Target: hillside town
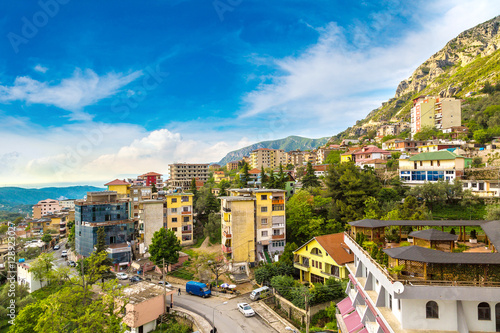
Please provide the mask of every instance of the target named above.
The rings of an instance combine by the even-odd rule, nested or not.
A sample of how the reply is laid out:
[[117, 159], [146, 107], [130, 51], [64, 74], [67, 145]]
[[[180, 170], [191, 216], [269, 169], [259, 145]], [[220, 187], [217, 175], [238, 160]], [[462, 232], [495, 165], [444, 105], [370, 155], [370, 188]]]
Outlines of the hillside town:
[[[226, 164], [178, 163], [169, 165], [168, 176], [152, 171], [131, 178], [109, 180], [104, 191], [88, 192], [83, 199], [45, 199], [32, 206], [32, 214], [9, 224], [16, 234], [17, 283], [32, 294], [85, 276], [96, 293], [110, 293], [103, 281], [117, 281], [122, 290], [122, 315], [117, 314], [116, 327], [126, 327], [128, 332], [152, 332], [159, 327], [169, 327], [166, 314], [173, 313], [184, 318], [189, 326], [202, 332], [216, 332], [215, 321], [206, 319], [207, 314], [187, 305], [184, 294], [198, 295], [190, 283], [200, 284], [203, 296], [212, 295], [209, 306], [244, 302], [243, 316], [257, 313], [266, 325], [279, 332], [304, 330], [309, 333], [315, 327], [346, 332], [496, 332], [500, 326], [500, 210], [497, 205], [500, 192], [498, 156], [495, 140], [482, 144], [467, 136], [468, 128], [461, 124], [461, 99], [420, 96], [414, 99], [410, 123], [384, 124], [373, 135], [333, 142], [309, 151], [258, 148], [243, 158]], [[2, 246], [4, 267], [9, 263], [10, 249], [6, 243]]]

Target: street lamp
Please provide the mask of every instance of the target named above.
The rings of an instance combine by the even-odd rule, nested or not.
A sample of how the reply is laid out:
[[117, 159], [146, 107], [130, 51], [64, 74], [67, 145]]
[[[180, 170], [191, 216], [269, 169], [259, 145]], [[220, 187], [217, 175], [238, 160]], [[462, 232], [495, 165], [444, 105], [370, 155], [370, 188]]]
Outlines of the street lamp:
[[218, 306], [227, 304], [229, 302], [226, 302], [228, 301], [224, 302], [215, 306], [213, 309], [213, 321], [212, 319], [213, 328], [211, 332], [216, 333], [215, 323], [214, 319], [215, 321], [214, 313], [215, 315], [215, 310]]

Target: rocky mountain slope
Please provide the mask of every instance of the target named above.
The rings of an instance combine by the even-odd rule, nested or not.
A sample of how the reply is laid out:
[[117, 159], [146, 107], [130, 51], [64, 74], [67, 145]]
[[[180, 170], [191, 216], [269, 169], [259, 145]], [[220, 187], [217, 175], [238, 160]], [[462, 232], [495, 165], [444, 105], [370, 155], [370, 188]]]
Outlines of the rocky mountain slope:
[[320, 146], [325, 144], [329, 139], [328, 137], [316, 139], [313, 139], [296, 136], [290, 136], [283, 139], [269, 141], [265, 141], [261, 142], [230, 152], [217, 164], [224, 165], [229, 162], [234, 161], [241, 160], [243, 156], [247, 156], [252, 151], [259, 148], [282, 149], [288, 152], [289, 151], [298, 149], [303, 150], [308, 150], [317, 148]]
[[394, 97], [385, 103], [379, 108], [369, 113], [365, 119], [358, 121], [356, 125], [335, 136], [334, 139], [349, 137], [358, 137], [365, 134], [371, 129], [385, 123], [403, 120], [409, 121], [412, 99], [420, 95], [438, 95], [442, 97], [452, 97], [463, 98], [470, 92], [478, 92], [486, 82], [494, 83], [500, 80], [500, 15], [490, 20], [463, 32], [446, 44], [444, 48], [437, 52], [417, 68], [410, 77], [399, 84]]

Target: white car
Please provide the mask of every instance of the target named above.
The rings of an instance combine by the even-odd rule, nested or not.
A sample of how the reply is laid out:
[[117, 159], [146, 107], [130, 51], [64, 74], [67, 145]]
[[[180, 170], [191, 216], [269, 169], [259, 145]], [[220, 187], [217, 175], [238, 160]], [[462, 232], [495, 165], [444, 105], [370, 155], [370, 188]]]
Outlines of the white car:
[[67, 250], [63, 250], [61, 254], [61, 257], [67, 257]]
[[125, 273], [116, 273], [116, 277], [120, 280], [126, 280], [128, 277], [129, 276]]
[[170, 288], [172, 288], [172, 286], [169, 282], [165, 281], [166, 282], [162, 281], [159, 281], [158, 284], [161, 285], [165, 284], [165, 287]]
[[238, 303], [237, 306], [239, 311], [247, 317], [254, 316], [255, 314], [254, 310], [252, 309], [248, 303]]

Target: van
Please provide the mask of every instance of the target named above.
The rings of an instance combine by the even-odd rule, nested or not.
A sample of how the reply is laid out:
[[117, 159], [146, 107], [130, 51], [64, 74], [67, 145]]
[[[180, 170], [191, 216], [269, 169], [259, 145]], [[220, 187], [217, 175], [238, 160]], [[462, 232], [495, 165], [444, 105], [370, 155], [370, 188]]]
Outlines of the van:
[[250, 295], [250, 299], [255, 301], [261, 298], [263, 298], [269, 296], [271, 293], [271, 291], [269, 287], [265, 286], [260, 288], [259, 288], [252, 291]]
[[211, 295], [211, 291], [209, 289], [206, 284], [200, 282], [192, 281], [188, 281], [186, 284], [186, 292], [189, 294], [196, 295], [202, 297], [208, 297]]

